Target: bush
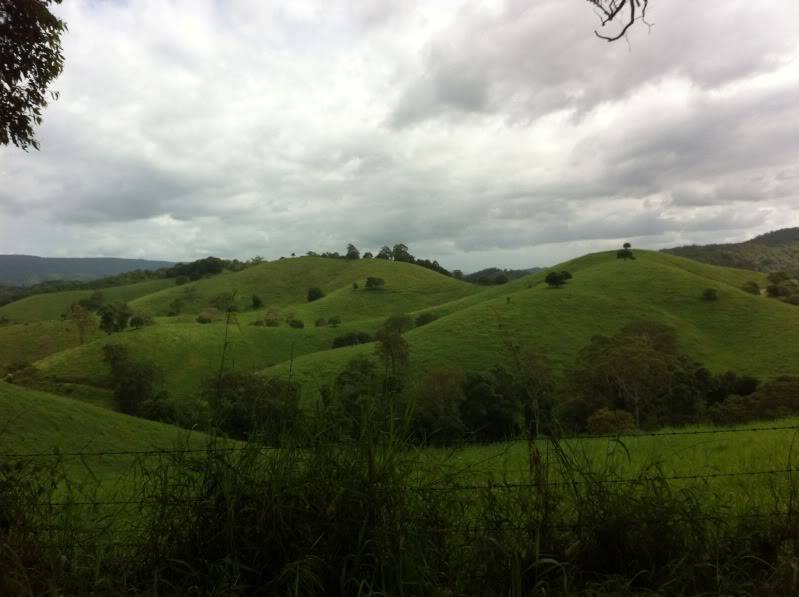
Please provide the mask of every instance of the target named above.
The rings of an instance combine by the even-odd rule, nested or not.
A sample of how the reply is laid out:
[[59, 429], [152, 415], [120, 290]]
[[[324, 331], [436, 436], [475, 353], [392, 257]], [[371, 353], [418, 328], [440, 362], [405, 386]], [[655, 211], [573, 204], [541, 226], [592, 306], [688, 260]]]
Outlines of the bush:
[[312, 302], [322, 298], [325, 296], [324, 292], [320, 288], [316, 287], [308, 288], [307, 295], [307, 301]]
[[134, 315], [130, 320], [130, 326], [135, 329], [140, 329], [143, 327], [153, 325], [154, 323], [153, 319], [147, 315]]
[[252, 308], [257, 310], [262, 308], [264, 304], [262, 299], [257, 295], [253, 294], [251, 298], [251, 304]]
[[587, 431], [591, 434], [616, 434], [635, 430], [635, 420], [632, 414], [624, 410], [613, 410], [606, 408], [601, 408], [594, 412], [587, 420]]
[[761, 295], [761, 290], [757, 282], [749, 281], [744, 284], [741, 289], [748, 293], [755, 295]]
[[100, 318], [100, 328], [109, 335], [115, 332], [121, 332], [126, 328], [132, 315], [132, 311], [127, 304], [121, 301], [115, 301], [104, 305], [97, 311]]
[[300, 416], [299, 401], [299, 394], [297, 386], [285, 380], [264, 377], [254, 373], [231, 371], [223, 374], [219, 380], [213, 379], [207, 383], [204, 394], [209, 404], [213, 423], [220, 429], [232, 437], [242, 439], [255, 435], [262, 441], [274, 445], [279, 444], [284, 436], [291, 433]]
[[375, 277], [369, 276], [371, 277], [367, 277], [366, 284], [365, 286], [367, 290], [378, 290], [384, 288], [385, 284], [385, 280], [379, 277]]
[[104, 360], [110, 366], [114, 393], [114, 400], [120, 411], [126, 414], [141, 416], [141, 408], [143, 404], [149, 401], [166, 399], [166, 393], [161, 388], [164, 378], [163, 373], [160, 368], [153, 363], [145, 360], [134, 360], [130, 355], [127, 347], [119, 344], [110, 344], [103, 347]]
[[290, 319], [288, 323], [290, 327], [297, 329], [305, 328], [304, 327], [304, 322], [301, 320], [294, 319]]
[[273, 317], [269, 317], [263, 320], [266, 327], [279, 327], [280, 325], [280, 320], [277, 318]]
[[324, 327], [328, 325], [328, 320], [324, 318], [319, 318], [321, 319], [317, 319], [315, 323], [315, 327]]
[[373, 337], [369, 334], [365, 332], [351, 332], [334, 338], [332, 345], [332, 348], [338, 348], [346, 346], [368, 343], [373, 341]]
[[714, 288], [708, 288], [703, 291], [702, 296], [702, 300], [710, 302], [718, 301], [719, 297], [718, 290]]
[[437, 317], [432, 313], [423, 313], [418, 315], [415, 321], [415, 326], [420, 327], [429, 323], [437, 319]]
[[424, 444], [449, 445], [461, 441], [464, 437], [466, 430], [460, 411], [464, 399], [462, 374], [444, 369], [438, 369], [432, 371], [423, 378], [415, 390], [411, 407], [410, 431], [414, 438]]
[[552, 288], [559, 288], [564, 285], [566, 281], [572, 277], [570, 273], [564, 272], [550, 271], [545, 278], [545, 282]]
[[786, 299], [786, 302], [793, 305], [799, 305], [799, 294], [794, 294], [792, 295]]
[[214, 314], [208, 311], [204, 311], [199, 314], [196, 319], [196, 322], [202, 324], [207, 324], [212, 323], [215, 319]]
[[332, 316], [328, 318], [328, 324], [332, 326], [336, 326], [341, 324], [341, 317], [336, 315], [337, 316]]

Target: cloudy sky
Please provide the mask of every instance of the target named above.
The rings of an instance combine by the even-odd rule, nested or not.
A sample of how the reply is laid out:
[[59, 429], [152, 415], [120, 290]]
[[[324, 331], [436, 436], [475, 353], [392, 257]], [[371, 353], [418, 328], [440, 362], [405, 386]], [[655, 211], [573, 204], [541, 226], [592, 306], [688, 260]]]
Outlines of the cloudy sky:
[[41, 152], [0, 147], [0, 252], [61, 256], [123, 256], [184, 260], [209, 255], [244, 258], [342, 249], [351, 241], [363, 249], [403, 241], [419, 256], [437, 258], [447, 267], [471, 270], [490, 265], [521, 267], [551, 264], [582, 253], [614, 247], [627, 239], [640, 248], [744, 240], [764, 230], [799, 225], [799, 5], [787, 0], [738, 1], [650, 0], [649, 27], [639, 26], [624, 40], [609, 45], [593, 36], [598, 18], [586, 0], [294, 0], [279, 3], [259, 0], [67, 0], [57, 10], [68, 22], [65, 71], [55, 85], [62, 98], [48, 108], [39, 135]]

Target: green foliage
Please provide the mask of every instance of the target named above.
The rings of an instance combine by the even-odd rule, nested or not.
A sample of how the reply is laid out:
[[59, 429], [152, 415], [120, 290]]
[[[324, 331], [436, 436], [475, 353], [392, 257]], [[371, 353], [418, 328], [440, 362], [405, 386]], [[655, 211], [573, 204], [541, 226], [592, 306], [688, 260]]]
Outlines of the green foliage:
[[64, 59], [61, 47], [61, 35], [66, 29], [66, 23], [50, 12], [50, 4], [60, 4], [60, 0], [16, 0], [0, 4], [0, 37], [4, 41], [0, 47], [0, 64], [2, 64], [3, 86], [0, 96], [0, 145], [12, 144], [26, 151], [30, 147], [38, 149], [39, 145], [34, 136], [34, 127], [42, 122], [42, 110], [48, 105], [48, 95], [57, 99], [57, 92], [48, 92], [48, 87], [62, 71]]
[[416, 327], [420, 327], [432, 322], [436, 320], [437, 318], [435, 314], [429, 312], [425, 312], [420, 314], [416, 317], [415, 322]]
[[80, 344], [83, 344], [88, 337], [92, 335], [97, 326], [97, 322], [94, 316], [89, 309], [75, 302], [70, 308], [66, 316], [68, 320], [73, 322], [78, 332]]
[[337, 348], [372, 342], [374, 339], [371, 335], [365, 332], [350, 332], [348, 333], [334, 338], [332, 344], [332, 348]]
[[571, 277], [571, 274], [565, 275], [569, 272], [550, 271], [546, 276], [544, 281], [552, 288], [559, 288], [565, 284], [567, 280]]
[[623, 433], [635, 430], [636, 425], [634, 416], [629, 412], [624, 410], [613, 410], [603, 407], [594, 412], [587, 420], [587, 431], [591, 434], [599, 435]]
[[416, 386], [411, 396], [411, 417], [409, 430], [414, 438], [423, 444], [442, 445], [452, 445], [462, 441], [466, 433], [466, 427], [461, 416], [461, 408], [465, 399], [463, 388], [464, 378], [462, 373], [444, 369], [434, 369], [422, 378]]
[[186, 275], [180, 275], [175, 278], [175, 283], [177, 286], [181, 286], [189, 282], [190, 278]]
[[360, 253], [358, 249], [352, 244], [348, 244], [346, 253], [345, 258], [348, 259], [356, 260], [360, 258]]
[[320, 288], [316, 287], [310, 287], [307, 292], [307, 301], [312, 302], [322, 298], [326, 295], [324, 293]]
[[216, 320], [216, 316], [214, 312], [208, 311], [204, 311], [197, 316], [195, 320], [197, 323], [204, 324], [209, 324]]
[[150, 403], [167, 400], [167, 396], [162, 387], [164, 379], [162, 370], [150, 361], [132, 359], [126, 347], [120, 344], [107, 344], [103, 349], [105, 360], [111, 370], [112, 382], [115, 403], [122, 413], [132, 415], [141, 415], [144, 409], [148, 409], [151, 413], [162, 409], [157, 409]]
[[304, 328], [304, 323], [302, 320], [294, 319], [289, 319], [288, 324], [291, 328], [300, 329]]
[[705, 301], [710, 302], [714, 302], [719, 300], [719, 294], [717, 289], [713, 288], [708, 288], [703, 290], [701, 298]]
[[103, 304], [104, 300], [103, 293], [98, 290], [93, 292], [87, 297], [79, 300], [77, 304], [90, 311], [98, 311]]
[[98, 314], [100, 317], [100, 328], [108, 334], [124, 331], [127, 327], [130, 319], [133, 313], [127, 303], [120, 301], [114, 301], [104, 305], [99, 309]]
[[466, 427], [469, 438], [475, 441], [496, 441], [519, 437], [524, 427], [524, 390], [518, 384], [514, 383], [510, 374], [499, 366], [486, 373], [467, 373], [463, 388], [464, 398], [460, 408], [462, 421]]
[[136, 314], [131, 317], [130, 322], [130, 326], [135, 329], [140, 329], [146, 326], [153, 325], [154, 321], [149, 315]]
[[236, 297], [235, 292], [228, 291], [217, 294], [209, 300], [209, 305], [221, 312], [236, 311]]
[[341, 317], [337, 315], [333, 315], [328, 318], [328, 324], [331, 326], [335, 327], [341, 324], [342, 322]]
[[259, 309], [263, 308], [264, 304], [263, 300], [256, 294], [253, 294], [251, 298], [251, 305], [252, 309]]
[[315, 327], [323, 327], [328, 325], [328, 320], [324, 318], [319, 318], [321, 319], [317, 319], [315, 323]]
[[378, 277], [368, 276], [366, 282], [366, 290], [379, 290], [385, 288], [385, 279]]
[[204, 394], [210, 406], [211, 417], [215, 426], [232, 437], [239, 438], [253, 438], [271, 445], [279, 445], [284, 438], [294, 432], [300, 417], [297, 387], [285, 380], [260, 376], [256, 374], [237, 371], [229, 371], [207, 383]]
[[760, 295], [761, 291], [760, 287], [758, 283], [754, 281], [748, 281], [740, 288], [750, 294], [756, 295]]

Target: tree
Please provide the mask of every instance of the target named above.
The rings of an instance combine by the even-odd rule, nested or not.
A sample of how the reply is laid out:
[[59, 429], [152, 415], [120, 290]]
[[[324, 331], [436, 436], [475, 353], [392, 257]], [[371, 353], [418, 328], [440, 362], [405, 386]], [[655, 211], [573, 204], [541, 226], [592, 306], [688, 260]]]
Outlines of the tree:
[[626, 241], [623, 245], [623, 249], [624, 249], [628, 250], [631, 249], [631, 243], [627, 242]]
[[236, 438], [245, 439], [253, 435], [269, 444], [279, 444], [282, 438], [294, 431], [301, 415], [299, 404], [299, 393], [296, 385], [283, 379], [266, 377], [250, 372], [229, 371], [224, 373], [221, 377], [208, 382], [205, 387], [204, 394], [210, 406], [213, 421], [223, 431]]
[[109, 335], [115, 332], [120, 332], [127, 328], [130, 319], [133, 314], [129, 306], [120, 300], [103, 305], [98, 312], [100, 319], [100, 328]]
[[78, 332], [80, 345], [82, 345], [87, 337], [92, 333], [96, 327], [97, 323], [91, 311], [82, 305], [76, 303], [71, 306], [67, 315], [68, 319], [74, 322]]
[[757, 282], [753, 281], [748, 281], [742, 285], [741, 289], [748, 293], [755, 295], [760, 295], [760, 288]]
[[360, 253], [358, 249], [352, 244], [347, 245], [346, 259], [356, 260], [360, 258]]
[[460, 411], [464, 398], [463, 387], [463, 377], [461, 373], [444, 369], [433, 369], [419, 383], [412, 394], [411, 434], [423, 443], [442, 445], [454, 443], [462, 439], [466, 430]]
[[322, 298], [325, 296], [324, 292], [320, 288], [316, 287], [308, 288], [307, 295], [307, 301], [312, 302]]
[[253, 294], [251, 298], [251, 305], [253, 309], [259, 309], [263, 308], [264, 304], [262, 299], [256, 294]]
[[408, 363], [410, 348], [406, 340], [402, 337], [403, 333], [413, 327], [413, 320], [408, 316], [403, 314], [393, 316], [387, 319], [375, 335], [376, 344], [375, 352], [382, 360], [385, 366], [386, 376], [390, 375], [396, 377]]
[[132, 359], [126, 347], [120, 344], [110, 344], [103, 347], [104, 359], [111, 369], [114, 399], [119, 410], [125, 414], [134, 415], [140, 414], [143, 404], [149, 401], [164, 400], [167, 396], [161, 387], [164, 379], [163, 372], [154, 364], [148, 361]]
[[369, 259], [373, 258], [373, 254], [371, 252], [368, 251], [364, 253], [363, 252], [362, 259]]
[[129, 325], [133, 328], [138, 330], [142, 328], [153, 324], [152, 318], [146, 315], [134, 315], [130, 318]]
[[452, 277], [458, 280], [463, 280], [464, 275], [462, 271], [462, 270], [457, 269], [452, 271]]
[[545, 278], [545, 282], [552, 288], [559, 288], [564, 285], [567, 279], [564, 276], [563, 272], [551, 271], [553, 272], [549, 272]]
[[391, 248], [387, 246], [382, 246], [376, 257], [378, 259], [390, 260], [393, 259], [393, 253]]
[[209, 304], [220, 311], [225, 312], [237, 310], [235, 301], [236, 297], [235, 292], [229, 291], [221, 292], [210, 299]]
[[366, 281], [366, 286], [365, 284], [367, 290], [378, 290], [384, 288], [385, 284], [385, 280], [381, 278], [369, 276]]
[[98, 311], [102, 305], [104, 300], [103, 293], [99, 290], [93, 292], [90, 296], [79, 300], [77, 303], [90, 311]]
[[393, 259], [396, 261], [414, 263], [415, 259], [409, 252], [408, 248], [404, 243], [399, 243], [394, 245], [392, 252]]
[[703, 291], [702, 296], [702, 300], [710, 302], [718, 301], [719, 297], [718, 290], [714, 288], [708, 288]]
[[66, 23], [51, 13], [48, 7], [52, 4], [60, 4], [61, 0], [0, 0], [0, 97], [0, 145], [12, 144], [26, 151], [30, 147], [39, 150], [39, 144], [34, 135], [34, 126], [42, 123], [42, 110], [48, 105], [48, 99], [58, 99], [58, 92], [47, 91], [50, 84], [62, 72], [64, 60], [61, 45], [61, 35], [66, 29]]

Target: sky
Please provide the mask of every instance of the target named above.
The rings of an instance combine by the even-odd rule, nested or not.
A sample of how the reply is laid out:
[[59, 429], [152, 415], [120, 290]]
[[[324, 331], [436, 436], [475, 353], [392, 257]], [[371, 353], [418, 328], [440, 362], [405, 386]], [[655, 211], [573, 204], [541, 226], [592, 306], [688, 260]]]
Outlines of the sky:
[[63, 39], [66, 68], [54, 85], [61, 98], [47, 108], [38, 135], [40, 152], [0, 146], [0, 252], [56, 256], [109, 256], [185, 260], [211, 255], [244, 259], [344, 249], [349, 242], [366, 251], [403, 241], [412, 253], [467, 272], [491, 266], [518, 268], [549, 265], [589, 252], [616, 248], [624, 241], [652, 250], [681, 244], [740, 241], [766, 231], [799, 223], [799, 3], [782, 0], [738, 1], [650, 0], [647, 25], [639, 23], [624, 40], [609, 44], [593, 35], [599, 18], [586, 0], [291, 0], [69, 0], [55, 9], [70, 27]]

